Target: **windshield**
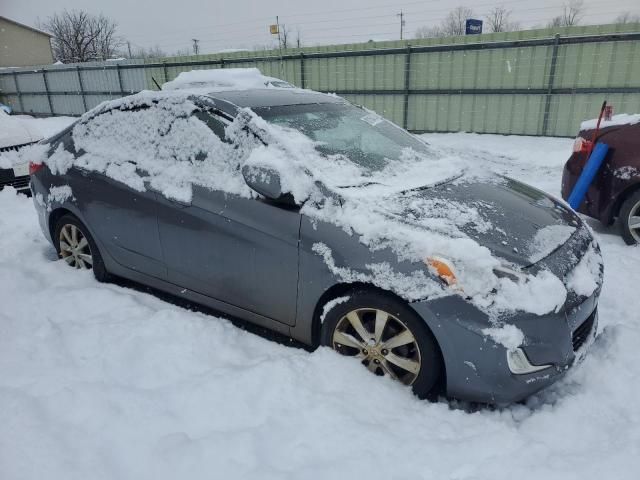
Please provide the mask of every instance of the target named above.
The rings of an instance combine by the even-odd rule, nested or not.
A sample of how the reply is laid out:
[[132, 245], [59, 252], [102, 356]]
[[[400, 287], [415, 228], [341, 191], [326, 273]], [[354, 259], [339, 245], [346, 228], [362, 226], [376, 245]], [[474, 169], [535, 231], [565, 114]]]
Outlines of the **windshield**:
[[325, 155], [343, 155], [351, 161], [368, 171], [381, 171], [391, 162], [400, 160], [406, 151], [427, 152], [425, 144], [403, 130], [374, 113], [346, 104], [303, 104], [285, 106], [254, 108], [255, 112], [269, 122], [285, 127], [289, 127], [299, 131], [320, 144], [315, 148]]

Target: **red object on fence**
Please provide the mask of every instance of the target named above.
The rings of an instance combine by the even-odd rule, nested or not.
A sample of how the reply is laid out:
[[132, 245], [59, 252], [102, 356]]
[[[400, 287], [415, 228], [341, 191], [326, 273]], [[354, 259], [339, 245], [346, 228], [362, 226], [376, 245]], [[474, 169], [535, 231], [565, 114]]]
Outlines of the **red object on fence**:
[[604, 120], [607, 121], [611, 121], [613, 114], [613, 106], [609, 105], [608, 104], [605, 108], [604, 113]]

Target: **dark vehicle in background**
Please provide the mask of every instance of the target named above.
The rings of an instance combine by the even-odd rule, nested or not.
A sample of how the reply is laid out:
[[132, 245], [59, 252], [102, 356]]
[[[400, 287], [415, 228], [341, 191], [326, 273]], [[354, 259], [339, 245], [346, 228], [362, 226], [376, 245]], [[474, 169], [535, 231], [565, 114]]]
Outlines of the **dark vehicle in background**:
[[[101, 282], [113, 275], [127, 278], [290, 336], [312, 347], [325, 345], [364, 364], [372, 373], [400, 380], [422, 398], [441, 388], [448, 396], [489, 403], [507, 403], [523, 399], [560, 378], [588, 346], [597, 329], [597, 306], [602, 280], [602, 272], [593, 280], [598, 284], [589, 294], [568, 296], [562, 306], [543, 314], [513, 310], [504, 318], [523, 332], [529, 343], [511, 349], [487, 339], [482, 330], [493, 325], [489, 315], [460, 295], [409, 300], [371, 283], [342, 279], [313, 247], [322, 244], [346, 267], [356, 272], [369, 271], [367, 265], [383, 263], [403, 275], [419, 270], [444, 286], [451, 284], [452, 272], [441, 262], [435, 270], [420, 262], [407, 262], [388, 250], [373, 250], [338, 225], [306, 216], [281, 187], [276, 173], [248, 177], [237, 164], [237, 178], [260, 195], [250, 198], [196, 186], [190, 201], [174, 201], [151, 189], [135, 190], [105, 174], [75, 165], [55, 176], [46, 163], [34, 165], [31, 183], [41, 228], [64, 262], [77, 269], [91, 269]], [[483, 236], [482, 245], [510, 258], [510, 264], [529, 271], [548, 271], [565, 280], [595, 245], [586, 225], [569, 209], [544, 193], [510, 179], [500, 185], [478, 182], [464, 186], [445, 183], [421, 190], [419, 195], [448, 198], [452, 201], [480, 201], [497, 227]], [[193, 114], [225, 142], [227, 128], [247, 107], [267, 121], [275, 123], [309, 117], [315, 122], [290, 121], [311, 136], [323, 136], [326, 147], [365, 159], [375, 156], [377, 146], [427, 148], [412, 135], [382, 119], [372, 123], [363, 120], [367, 112], [338, 97], [294, 89], [260, 89], [241, 91], [215, 92], [189, 97], [201, 109]], [[575, 228], [575, 234], [533, 263], [522, 251], [542, 227]], [[86, 152], [74, 146], [73, 125], [50, 140], [50, 153], [62, 148], [79, 160]], [[76, 127], [86, 128], [117, 107], [124, 116], [144, 115], [144, 109], [105, 105], [99, 113], [85, 115]], [[135, 151], [137, 139], [119, 138], [112, 143], [125, 151]], [[51, 199], [50, 188], [69, 188], [74, 197]], [[506, 248], [499, 230], [510, 232], [520, 248]], [[496, 277], [517, 278], [517, 271], [495, 270]], [[359, 135], [376, 141], [348, 143]], [[388, 228], [401, 221], [388, 216]], [[347, 123], [352, 129], [335, 127]], [[429, 211], [413, 213], [429, 216]]]
[[623, 239], [630, 245], [640, 243], [640, 123], [624, 124], [615, 124], [615, 117], [612, 125], [604, 123], [594, 139], [595, 128], [581, 129], [574, 145], [574, 151], [565, 165], [562, 180], [562, 198], [568, 199], [587, 161], [588, 149], [588, 142], [604, 142], [610, 147], [606, 158], [578, 211], [588, 216], [599, 220], [606, 225], [612, 225], [618, 218]]

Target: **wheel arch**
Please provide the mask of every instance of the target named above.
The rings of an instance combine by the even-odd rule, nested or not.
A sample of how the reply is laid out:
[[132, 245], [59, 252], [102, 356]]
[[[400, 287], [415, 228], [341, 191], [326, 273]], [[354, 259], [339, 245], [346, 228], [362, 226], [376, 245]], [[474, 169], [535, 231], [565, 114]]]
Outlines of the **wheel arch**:
[[633, 183], [628, 186], [617, 196], [615, 201], [611, 209], [609, 216], [609, 224], [613, 223], [616, 217], [619, 216], [623, 203], [632, 195], [640, 191], [640, 178], [637, 182]]
[[437, 392], [446, 392], [446, 380], [447, 376], [446, 367], [443, 351], [440, 341], [427, 320], [413, 308], [412, 304], [395, 293], [381, 288], [374, 285], [362, 282], [355, 282], [353, 283], [337, 283], [333, 285], [324, 292], [318, 300], [314, 309], [312, 325], [312, 336], [313, 348], [319, 348], [322, 323], [321, 318], [324, 305], [331, 300], [359, 290], [365, 290], [383, 295], [389, 297], [404, 304], [417, 316], [422, 319], [425, 326], [433, 338], [438, 351], [440, 361], [441, 375], [436, 388]]
[[49, 213], [47, 226], [51, 239], [55, 241], [54, 237], [55, 231], [55, 227], [60, 218], [67, 214], [72, 215], [77, 218], [78, 218], [75, 212], [63, 207], [60, 207], [53, 210]]

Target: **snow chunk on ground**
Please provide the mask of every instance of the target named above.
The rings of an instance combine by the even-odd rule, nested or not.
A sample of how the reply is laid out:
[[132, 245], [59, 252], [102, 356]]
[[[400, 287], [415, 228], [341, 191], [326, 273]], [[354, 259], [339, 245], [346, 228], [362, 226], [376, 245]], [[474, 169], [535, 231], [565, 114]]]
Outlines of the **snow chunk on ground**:
[[226, 68], [224, 69], [194, 70], [186, 72], [181, 72], [174, 80], [167, 82], [162, 85], [162, 90], [206, 89], [208, 91], [239, 90], [280, 87], [291, 88], [292, 86], [286, 82], [275, 78], [262, 75], [259, 69], [255, 68]]
[[482, 329], [482, 333], [490, 338], [497, 343], [512, 351], [521, 346], [524, 341], [524, 334], [519, 328], [511, 324], [506, 324], [500, 327], [494, 327]]
[[593, 245], [591, 245], [586, 253], [572, 272], [567, 277], [567, 287], [578, 295], [588, 297], [598, 288], [598, 280], [600, 277], [600, 272], [602, 268], [602, 258]]
[[[611, 120], [607, 121], [607, 120], [602, 119], [600, 126], [601, 129], [606, 128], [611, 126], [622, 125], [627, 125], [634, 124], [640, 122], [640, 114], [627, 114], [625, 113], [612, 116]], [[588, 130], [596, 128], [598, 119], [596, 118], [587, 121], [583, 121], [580, 126], [580, 130]]]

